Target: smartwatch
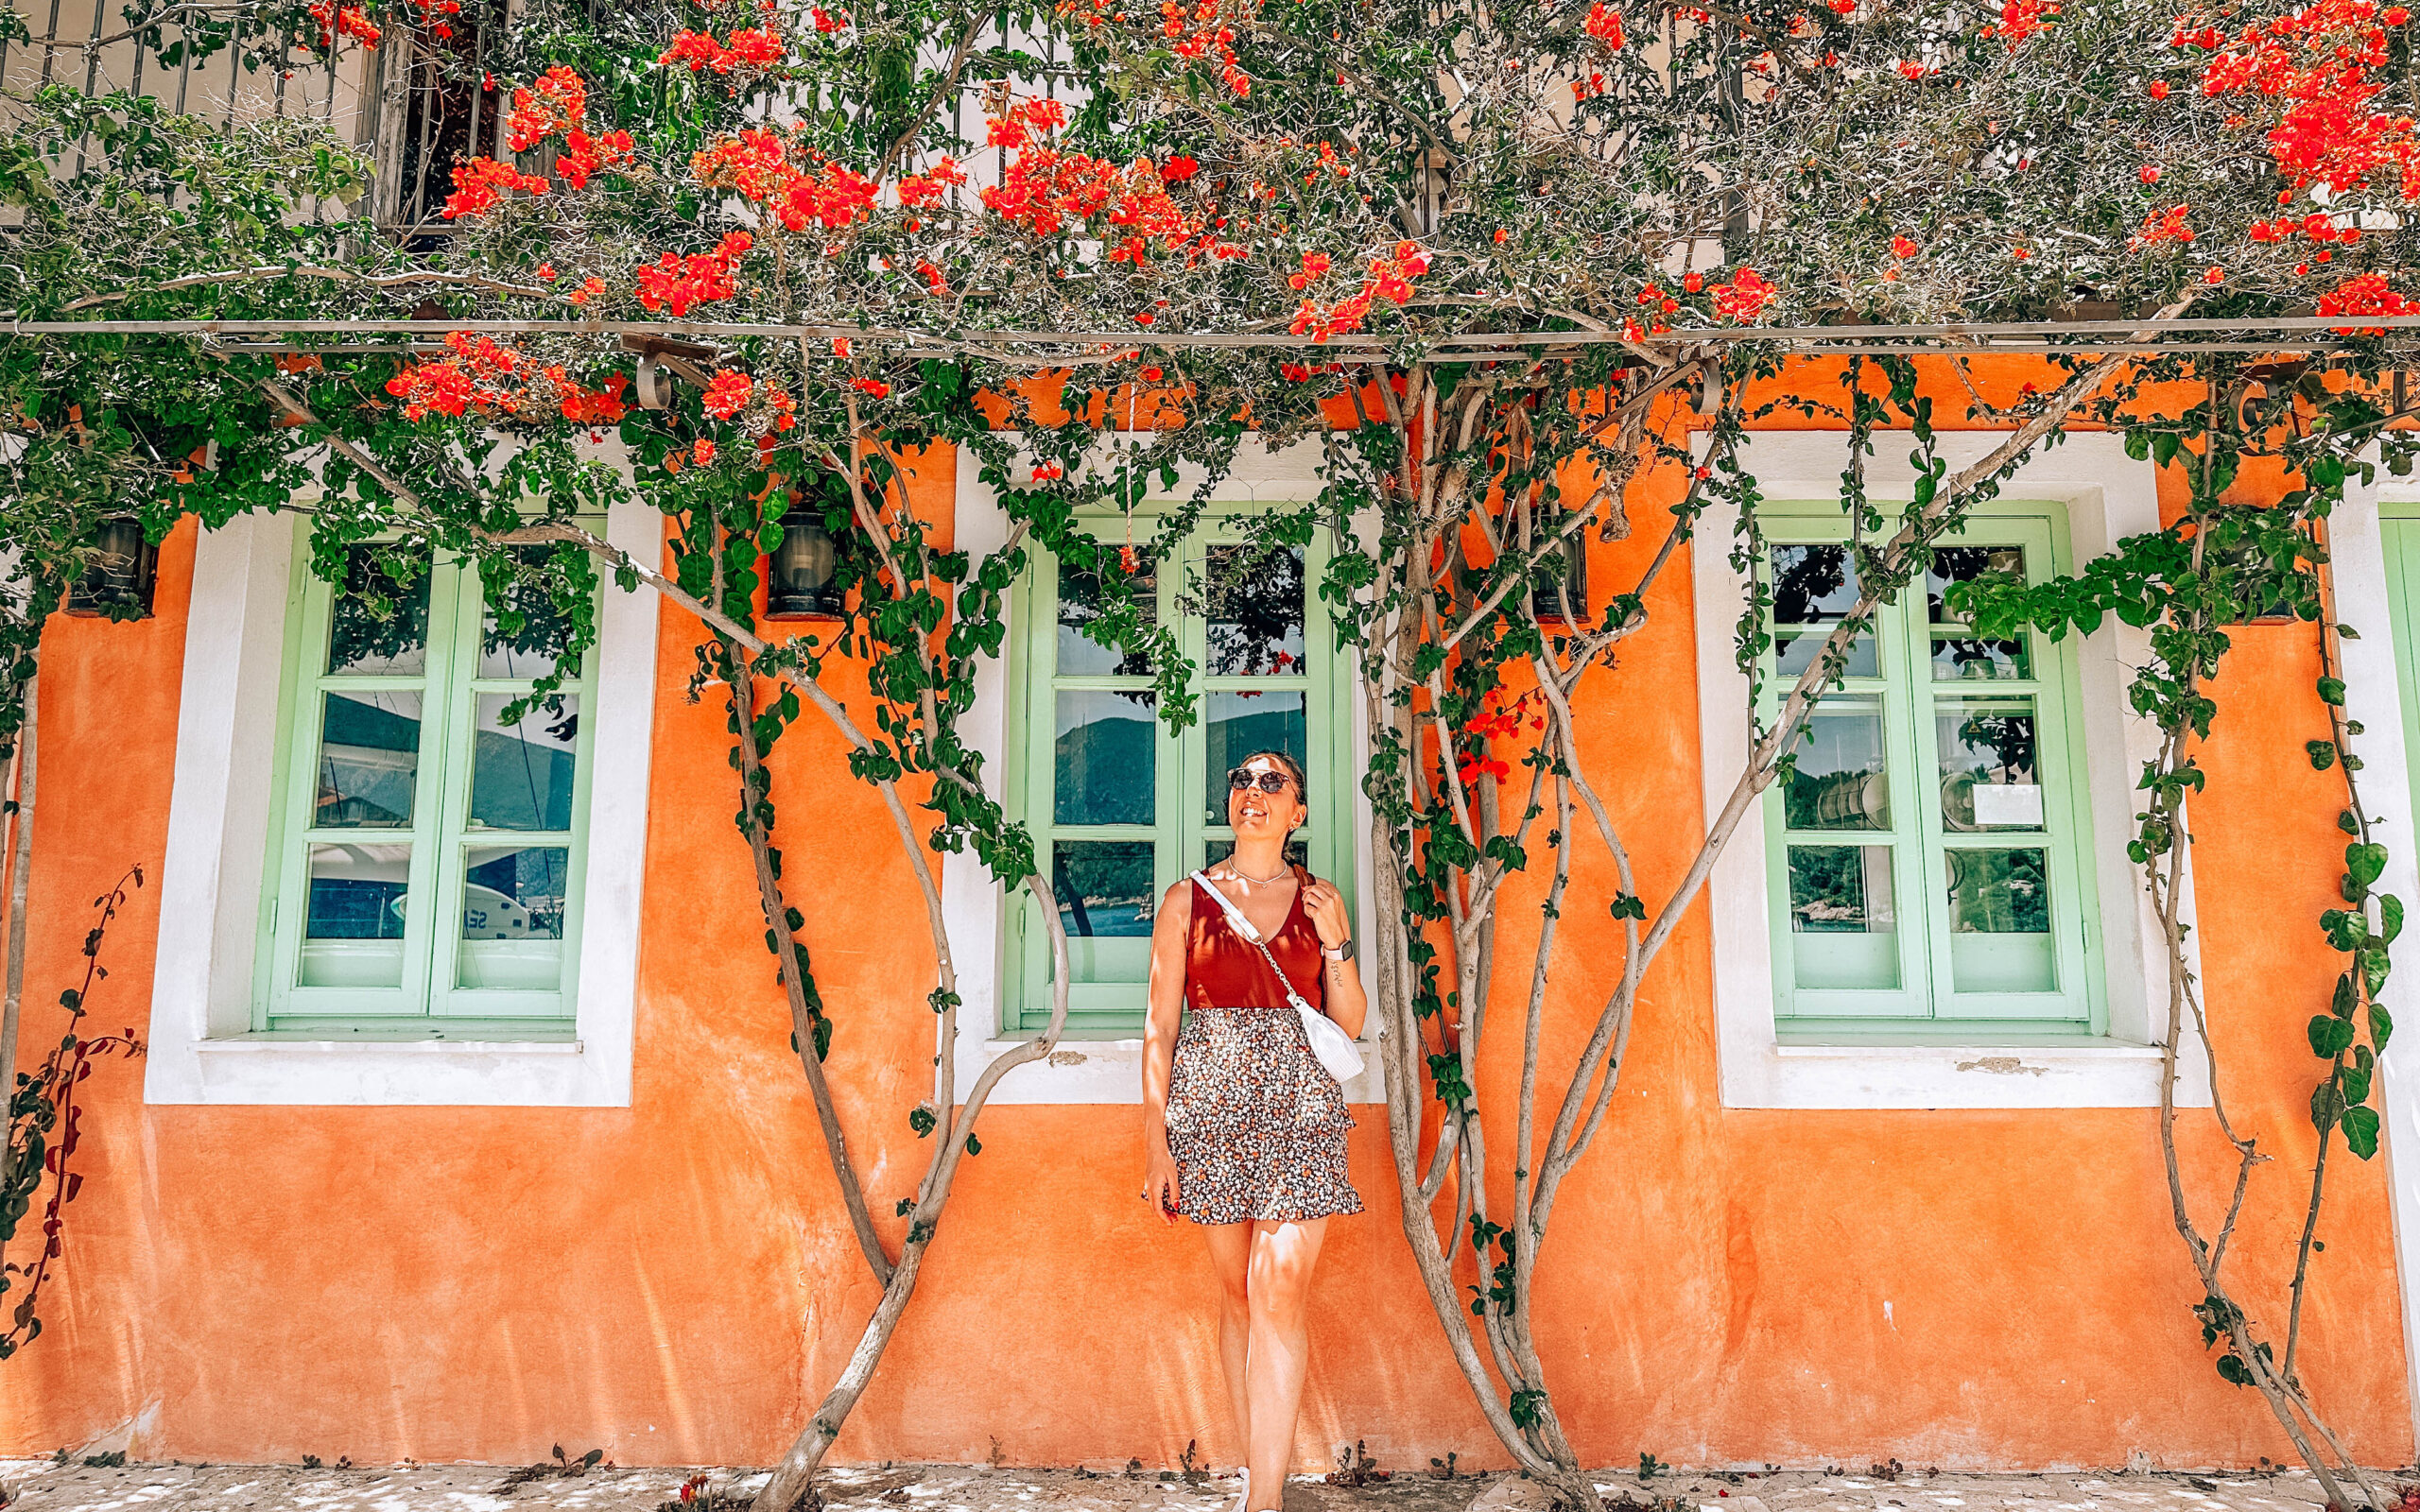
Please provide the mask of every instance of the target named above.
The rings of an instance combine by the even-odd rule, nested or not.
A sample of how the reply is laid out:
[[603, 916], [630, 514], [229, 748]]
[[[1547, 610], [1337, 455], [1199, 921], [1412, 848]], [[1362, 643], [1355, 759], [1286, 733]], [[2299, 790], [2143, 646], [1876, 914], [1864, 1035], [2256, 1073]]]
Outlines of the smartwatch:
[[1351, 960], [1355, 954], [1355, 941], [1349, 937], [1339, 946], [1332, 949], [1324, 946], [1322, 947], [1322, 954], [1328, 960], [1340, 962]]

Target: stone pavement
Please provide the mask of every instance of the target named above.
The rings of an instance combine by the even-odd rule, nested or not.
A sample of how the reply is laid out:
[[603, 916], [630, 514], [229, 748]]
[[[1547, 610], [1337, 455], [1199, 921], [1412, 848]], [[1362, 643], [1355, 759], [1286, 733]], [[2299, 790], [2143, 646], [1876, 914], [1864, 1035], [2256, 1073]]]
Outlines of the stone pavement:
[[[453, 1464], [309, 1467], [134, 1463], [92, 1465], [72, 1459], [0, 1461], [0, 1480], [16, 1498], [8, 1512], [731, 1512], [763, 1481], [764, 1472], [596, 1467], [582, 1473]], [[1600, 1492], [1660, 1512], [2311, 1512], [2325, 1502], [2304, 1469], [2201, 1473], [2110, 1470], [2048, 1474], [1941, 1473], [1882, 1466], [1864, 1473], [1817, 1470], [1666, 1472], [1644, 1484], [1629, 1472], [1601, 1471]], [[1145, 1471], [889, 1465], [830, 1470], [821, 1486], [831, 1512], [1226, 1512], [1236, 1504], [1236, 1482]], [[1409, 1471], [1356, 1486], [1299, 1476], [1286, 1488], [1286, 1512], [1544, 1512], [1536, 1486], [1498, 1473], [1446, 1478]], [[680, 1505], [681, 1487], [693, 1474], [700, 1479], [694, 1506]], [[2412, 1475], [2380, 1471], [2380, 1485], [2399, 1491]]]

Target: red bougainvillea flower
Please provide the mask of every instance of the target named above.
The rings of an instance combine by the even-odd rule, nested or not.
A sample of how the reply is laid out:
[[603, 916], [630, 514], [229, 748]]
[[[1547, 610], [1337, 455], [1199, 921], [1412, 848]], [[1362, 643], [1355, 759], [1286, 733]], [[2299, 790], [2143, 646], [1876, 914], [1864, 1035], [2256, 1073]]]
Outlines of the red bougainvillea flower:
[[1624, 45], [1623, 23], [1621, 13], [1598, 0], [1592, 6], [1583, 25], [1587, 34], [1603, 42], [1608, 48], [1617, 50]]
[[717, 454], [717, 444], [710, 438], [700, 438], [694, 445], [692, 450], [696, 463], [700, 466], [710, 465]]
[[585, 97], [584, 82], [568, 67], [558, 64], [546, 70], [531, 86], [514, 90], [511, 112], [507, 116], [508, 146], [514, 152], [529, 150], [547, 137], [578, 128], [584, 122]]
[[744, 231], [727, 233], [713, 252], [681, 257], [667, 251], [655, 266], [638, 268], [636, 296], [642, 306], [650, 311], [667, 307], [675, 318], [684, 316], [693, 305], [731, 298], [735, 292], [733, 266], [752, 245], [752, 238]]
[[1891, 244], [1893, 255], [1903, 260], [1915, 256], [1920, 249], [1914, 241], [1903, 234], [1893, 235]]
[[1032, 470], [1031, 480], [1036, 483], [1056, 480], [1063, 477], [1063, 467], [1056, 462], [1046, 462], [1035, 466]]
[[332, 51], [337, 38], [350, 37], [358, 40], [366, 46], [375, 46], [383, 32], [359, 8], [338, 6], [332, 0], [318, 0], [307, 9], [310, 15], [319, 25], [318, 49], [322, 52]]
[[2139, 180], [2146, 185], [2156, 184], [2162, 176], [2162, 169], [2156, 163], [2145, 163], [2138, 170]]
[[819, 7], [809, 6], [809, 14], [815, 28], [820, 32], [828, 33], [846, 28], [852, 24], [846, 12], [827, 12]]
[[753, 380], [749, 374], [729, 369], [718, 369], [705, 390], [702, 403], [705, 412], [718, 420], [731, 420], [746, 405], [754, 388]]
[[406, 367], [385, 385], [387, 393], [401, 400], [406, 418], [416, 422], [434, 413], [458, 419], [471, 412], [505, 416], [536, 415], [551, 404], [564, 419], [585, 424], [618, 424], [627, 409], [619, 397], [629, 383], [625, 374], [612, 374], [598, 389], [588, 388], [560, 365], [536, 366], [513, 349], [486, 336], [456, 332], [445, 336], [448, 356]]
[[2148, 215], [2141, 229], [2129, 239], [2128, 249], [2138, 251], [2169, 242], [2189, 244], [2195, 240], [2195, 233], [2186, 223], [2186, 217], [2189, 212], [2189, 205], [2179, 204], [2163, 211], [2156, 211]]
[[867, 394], [876, 399], [883, 399], [889, 397], [891, 387], [886, 382], [870, 378], [858, 377], [851, 380], [850, 387], [854, 389]]
[[2154, 80], [2148, 87], [2147, 93], [2152, 100], [2165, 100], [2170, 93], [2170, 86], [2166, 80]]
[[2214, 285], [2223, 284], [2225, 274], [2222, 268], [2217, 266], [2213, 266], [2205, 269], [2202, 279], [2205, 284]]
[[2256, 117], [2270, 126], [2265, 137], [2273, 156], [2295, 192], [2324, 181], [2336, 194], [2350, 190], [2377, 176], [2389, 181], [2405, 200], [2420, 200], [2420, 129], [2411, 115], [2398, 115], [2376, 106], [2395, 80], [2387, 28], [2404, 24], [2388, 20], [2372, 0], [2315, 0], [2270, 22], [2249, 24], [2232, 37], [2210, 25], [2179, 24], [2169, 44], [2211, 53], [2199, 81], [2204, 96], [2246, 100], [2246, 113], [2230, 118], [2231, 126]]
[[2048, 18], [2057, 14], [2062, 8], [2049, 0], [2005, 0], [2000, 11], [2001, 21], [1996, 26], [1985, 26], [1980, 34], [1987, 39], [1997, 36], [2013, 50], [2033, 36], [2048, 29]]
[[1778, 287], [1764, 280], [1754, 269], [1743, 267], [1734, 274], [1730, 283], [1715, 285], [1712, 291], [1717, 311], [1727, 318], [1744, 322], [1751, 321], [1780, 296]]
[[738, 68], [769, 69], [783, 62], [786, 50], [779, 37], [769, 31], [753, 29], [735, 30], [726, 44], [708, 33], [685, 29], [677, 34], [671, 45], [659, 57], [659, 66], [685, 63], [693, 73], [710, 69], [718, 74], [728, 74]]
[[[1382, 300], [1399, 306], [1409, 301], [1414, 291], [1411, 282], [1427, 272], [1431, 257], [1413, 241], [1398, 241], [1392, 252], [1374, 258], [1357, 292], [1326, 306], [1312, 298], [1305, 298], [1289, 328], [1293, 335], [1306, 335], [1319, 343], [1361, 328], [1375, 301]], [[1303, 272], [1288, 281], [1299, 291], [1332, 266], [1324, 253], [1305, 253]]]
[[543, 177], [523, 174], [510, 164], [484, 156], [458, 164], [450, 171], [455, 188], [441, 209], [441, 217], [451, 220], [460, 216], [481, 215], [496, 207], [505, 193], [516, 189], [538, 196], [549, 192], [550, 182]]
[[[2367, 272], [2349, 279], [2318, 299], [2317, 313], [2322, 316], [2350, 315], [2393, 317], [2420, 314], [2420, 305], [2393, 288], [2384, 273]], [[2386, 328], [2332, 328], [2336, 335], [2383, 335]]]

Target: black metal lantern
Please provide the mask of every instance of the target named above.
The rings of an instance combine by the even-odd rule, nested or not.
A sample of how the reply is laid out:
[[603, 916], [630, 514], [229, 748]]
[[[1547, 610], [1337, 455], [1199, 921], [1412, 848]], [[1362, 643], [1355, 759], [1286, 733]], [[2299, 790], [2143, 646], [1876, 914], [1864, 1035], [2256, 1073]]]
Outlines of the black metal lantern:
[[1532, 571], [1532, 611], [1540, 621], [1564, 622], [1566, 597], [1571, 620], [1584, 624], [1588, 617], [1585, 544], [1577, 535], [1566, 534], [1555, 546], [1541, 557]]
[[820, 507], [803, 503], [795, 492], [781, 521], [784, 539], [768, 559], [768, 618], [780, 619], [840, 617], [844, 612], [843, 593], [835, 579], [836, 549]]
[[97, 527], [84, 571], [69, 587], [63, 607], [70, 614], [123, 620], [149, 617], [152, 612], [158, 548], [147, 540], [140, 521], [129, 515], [106, 519]]

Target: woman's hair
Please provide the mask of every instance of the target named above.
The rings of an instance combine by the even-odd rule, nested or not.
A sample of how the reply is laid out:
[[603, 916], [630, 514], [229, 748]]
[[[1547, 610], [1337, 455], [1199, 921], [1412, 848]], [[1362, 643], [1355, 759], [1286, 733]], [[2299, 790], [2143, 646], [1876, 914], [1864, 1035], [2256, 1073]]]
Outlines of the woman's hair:
[[1292, 780], [1297, 789], [1299, 799], [1306, 807], [1308, 802], [1307, 782], [1303, 766], [1286, 751], [1271, 748], [1256, 751], [1249, 754], [1235, 764], [1237, 768], [1249, 765], [1252, 762], [1265, 758], [1280, 765]]

